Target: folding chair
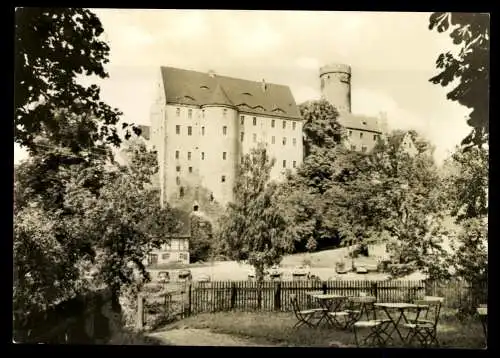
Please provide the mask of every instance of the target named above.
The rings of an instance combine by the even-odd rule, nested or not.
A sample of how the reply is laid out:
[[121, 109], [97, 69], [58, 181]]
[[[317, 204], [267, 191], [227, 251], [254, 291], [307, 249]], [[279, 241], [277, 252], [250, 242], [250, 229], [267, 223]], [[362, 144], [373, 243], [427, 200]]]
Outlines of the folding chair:
[[413, 303], [420, 306], [427, 306], [427, 308], [423, 309], [424, 315], [422, 318], [418, 313], [416, 318], [408, 323], [402, 325], [403, 327], [409, 329], [408, 334], [405, 340], [409, 346], [412, 342], [416, 338], [424, 348], [434, 344], [439, 347], [439, 342], [437, 338], [437, 327], [444, 298], [442, 297], [436, 297], [428, 296], [421, 300], [417, 300]]
[[303, 325], [307, 325], [309, 327], [313, 327], [317, 326], [312, 322], [317, 316], [318, 313], [323, 314], [326, 309], [320, 308], [316, 308], [305, 310], [300, 310], [296, 294], [290, 294], [290, 298], [293, 311], [298, 321], [296, 323], [293, 327], [293, 329], [297, 329]]
[[[351, 325], [353, 328], [356, 346], [361, 346], [358, 337], [358, 330], [364, 328], [369, 328], [370, 332], [363, 340], [362, 342], [372, 345], [375, 343], [380, 346], [384, 345], [386, 341], [390, 338], [386, 331], [390, 319], [377, 319], [376, 309], [373, 304], [376, 302], [376, 298], [371, 296], [367, 297], [354, 297], [350, 298], [351, 306], [349, 310], [347, 310], [351, 315]], [[365, 321], [360, 320], [364, 314], [366, 317]]]

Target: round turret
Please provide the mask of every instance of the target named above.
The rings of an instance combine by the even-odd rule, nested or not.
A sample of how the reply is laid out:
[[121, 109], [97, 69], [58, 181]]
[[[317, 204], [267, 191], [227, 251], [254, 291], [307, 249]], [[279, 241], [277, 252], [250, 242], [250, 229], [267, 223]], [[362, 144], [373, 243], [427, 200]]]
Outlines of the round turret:
[[320, 76], [322, 96], [340, 112], [351, 112], [351, 67], [344, 64], [329, 64], [320, 68]]

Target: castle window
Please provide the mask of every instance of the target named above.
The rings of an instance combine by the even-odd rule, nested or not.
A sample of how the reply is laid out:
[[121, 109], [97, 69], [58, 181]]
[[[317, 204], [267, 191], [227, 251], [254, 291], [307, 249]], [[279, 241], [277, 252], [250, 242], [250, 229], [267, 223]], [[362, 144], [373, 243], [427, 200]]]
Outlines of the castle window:
[[257, 136], [254, 132], [253, 137], [253, 142], [255, 143], [257, 140]]
[[292, 129], [295, 130], [296, 128], [296, 122], [292, 122]]
[[176, 184], [179, 185], [180, 185], [180, 177], [177, 176], [176, 179]]
[[191, 136], [192, 134], [192, 127], [190, 126], [188, 126], [188, 136]]
[[180, 134], [180, 125], [176, 125], [176, 134]]
[[351, 137], [353, 133], [352, 130], [349, 130], [349, 137]]
[[255, 117], [253, 117], [253, 125], [256, 126], [257, 122], [257, 118]]
[[362, 151], [364, 154], [367, 150], [367, 147], [366, 146], [362, 146]]
[[203, 108], [202, 113], [202, 118], [205, 118], [205, 111]]
[[180, 172], [181, 167], [180, 166], [176, 166], [176, 171], [179, 172]]
[[180, 115], [180, 108], [176, 108], [176, 116], [179, 117]]
[[223, 126], [223, 135], [227, 135], [227, 126]]
[[296, 168], [296, 161], [293, 161], [293, 168]]
[[296, 138], [293, 138], [292, 143], [293, 141], [293, 146], [296, 146]]
[[175, 153], [175, 158], [178, 159], [179, 159], [180, 153], [181, 152], [177, 151]]
[[286, 160], [283, 160], [283, 164], [282, 162], [283, 168], [286, 168]]
[[241, 132], [240, 135], [240, 139], [242, 143], [244, 140], [244, 132]]
[[226, 160], [227, 156], [227, 153], [225, 152], [223, 152], [223, 160]]
[[283, 142], [282, 140], [283, 145], [286, 145], [286, 137], [283, 137]]
[[282, 124], [282, 128], [285, 129], [286, 129], [286, 121], [283, 121]]
[[360, 139], [363, 138], [363, 132], [360, 132], [360, 137], [359, 135]]
[[203, 152], [201, 152], [201, 159], [204, 160], [205, 158], [205, 153]]
[[275, 136], [272, 136], [271, 140], [272, 144], [275, 144]]
[[187, 160], [191, 160], [191, 152], [188, 152], [187, 158], [189, 159]]
[[351, 150], [355, 151], [356, 149], [356, 145], [351, 145]]
[[223, 175], [221, 177], [221, 182], [224, 183], [226, 181], [226, 177], [227, 176]]
[[193, 172], [193, 168], [191, 165], [188, 169], [189, 173], [192, 173]]
[[227, 109], [223, 109], [223, 116], [226, 117], [227, 111]]
[[192, 109], [188, 109], [188, 118], [191, 119], [192, 117]]
[[203, 137], [205, 134], [205, 127], [203, 126], [201, 127], [202, 135]]
[[275, 126], [275, 122], [274, 118], [271, 122], [271, 127], [274, 128]]
[[376, 141], [377, 139], [377, 135], [373, 135], [373, 140]]
[[179, 196], [180, 198], [184, 197], [184, 187], [180, 187], [179, 192]]
[[241, 115], [240, 118], [240, 124], [243, 125], [244, 125], [245, 116], [243, 115]]

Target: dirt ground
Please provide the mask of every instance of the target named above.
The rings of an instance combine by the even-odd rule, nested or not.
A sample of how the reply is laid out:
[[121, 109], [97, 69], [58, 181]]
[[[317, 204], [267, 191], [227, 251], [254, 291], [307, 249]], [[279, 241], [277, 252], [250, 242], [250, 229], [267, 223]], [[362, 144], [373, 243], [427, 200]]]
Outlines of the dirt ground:
[[184, 329], [174, 329], [151, 333], [147, 335], [164, 342], [162, 343], [166, 345], [185, 346], [265, 346], [267, 345], [258, 344], [250, 340], [237, 337], [228, 334], [214, 333], [207, 329], [198, 329], [186, 328]]

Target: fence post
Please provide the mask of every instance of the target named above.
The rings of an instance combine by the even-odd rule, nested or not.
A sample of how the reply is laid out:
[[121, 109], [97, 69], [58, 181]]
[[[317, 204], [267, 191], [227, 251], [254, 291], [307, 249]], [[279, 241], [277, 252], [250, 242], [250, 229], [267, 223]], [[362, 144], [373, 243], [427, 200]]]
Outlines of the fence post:
[[327, 292], [327, 283], [325, 282], [322, 283], [322, 288], [323, 294], [326, 294]]
[[231, 284], [231, 297], [230, 299], [231, 303], [231, 307], [230, 305], [231, 310], [235, 308], [236, 302], [236, 294], [237, 296], [236, 284], [237, 283], [233, 282]]
[[274, 309], [279, 311], [280, 309], [281, 311], [281, 282], [277, 282], [275, 283], [274, 300]]
[[372, 283], [372, 291], [374, 296], [378, 301], [378, 282], [376, 281]]
[[144, 298], [142, 294], [140, 292], [138, 295], [137, 318], [137, 322], [136, 322], [138, 330], [142, 330], [144, 326]]
[[188, 300], [187, 315], [189, 316], [191, 315], [192, 307], [192, 285], [193, 284], [189, 283], [188, 290]]

